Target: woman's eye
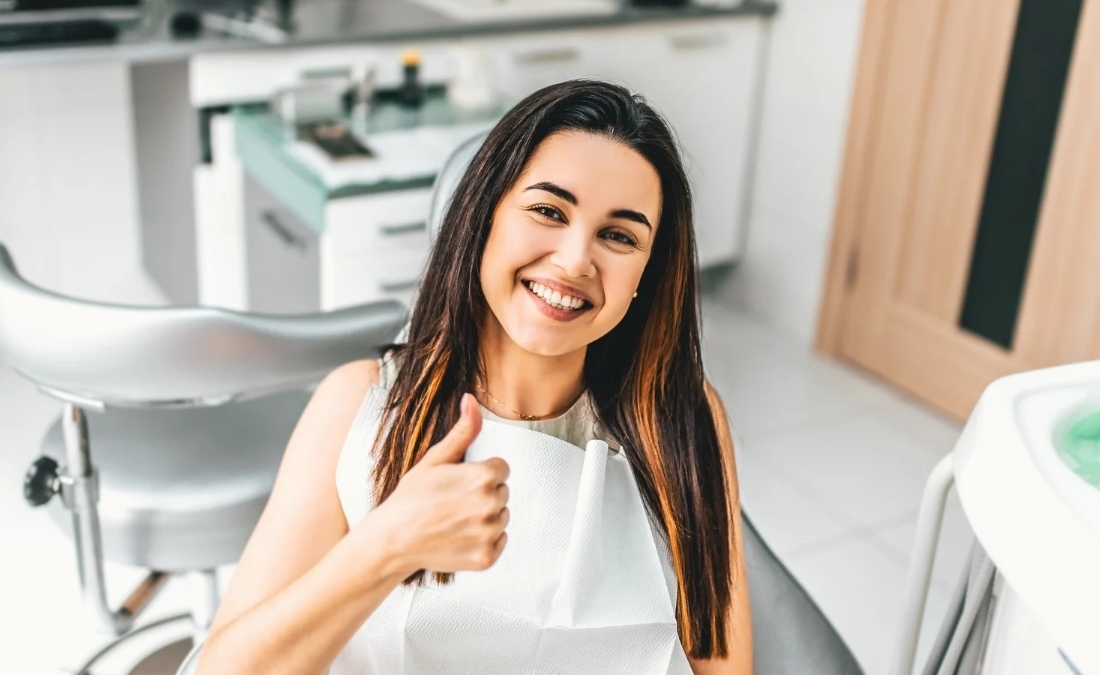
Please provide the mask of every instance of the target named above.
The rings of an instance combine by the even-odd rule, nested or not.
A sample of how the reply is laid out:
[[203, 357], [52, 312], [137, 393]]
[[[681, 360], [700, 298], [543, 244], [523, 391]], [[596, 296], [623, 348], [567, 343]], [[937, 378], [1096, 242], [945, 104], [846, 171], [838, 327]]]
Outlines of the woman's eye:
[[636, 247], [637, 243], [633, 237], [623, 232], [617, 231], [608, 231], [603, 234], [614, 242]]
[[530, 207], [530, 211], [536, 212], [544, 217], [559, 221], [565, 221], [564, 217], [560, 211], [554, 207], [547, 205], [540, 205], [542, 204]]

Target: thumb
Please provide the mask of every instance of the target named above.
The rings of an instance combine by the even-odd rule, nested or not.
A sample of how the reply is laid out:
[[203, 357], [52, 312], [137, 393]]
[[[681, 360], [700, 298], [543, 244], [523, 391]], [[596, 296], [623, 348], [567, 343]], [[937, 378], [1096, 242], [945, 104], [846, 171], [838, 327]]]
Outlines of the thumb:
[[482, 418], [475, 399], [470, 394], [465, 393], [460, 401], [460, 418], [443, 439], [431, 447], [420, 462], [435, 465], [447, 463], [456, 463], [461, 461], [467, 449], [477, 436], [481, 428]]

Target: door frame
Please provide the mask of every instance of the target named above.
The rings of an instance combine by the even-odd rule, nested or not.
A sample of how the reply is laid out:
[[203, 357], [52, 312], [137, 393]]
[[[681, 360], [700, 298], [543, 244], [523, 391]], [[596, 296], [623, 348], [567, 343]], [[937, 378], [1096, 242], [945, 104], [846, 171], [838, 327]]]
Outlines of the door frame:
[[887, 39], [896, 4], [893, 0], [866, 0], [853, 95], [849, 115], [837, 200], [835, 207], [822, 296], [819, 307], [815, 348], [822, 355], [839, 356], [841, 352], [842, 330], [847, 321], [849, 281], [855, 273], [853, 266], [856, 262], [855, 250], [860, 240], [866, 178], [873, 163], [873, 139], [877, 130], [877, 111], [880, 106], [879, 68], [887, 49]]

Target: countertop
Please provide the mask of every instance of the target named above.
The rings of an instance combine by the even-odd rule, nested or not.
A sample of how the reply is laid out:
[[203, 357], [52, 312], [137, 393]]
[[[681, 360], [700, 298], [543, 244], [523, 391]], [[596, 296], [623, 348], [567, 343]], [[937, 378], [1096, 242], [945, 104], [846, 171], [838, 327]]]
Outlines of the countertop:
[[[614, 14], [557, 17], [511, 21], [465, 22], [454, 19], [407, 0], [292, 0], [288, 11], [280, 21], [274, 6], [242, 0], [148, 0], [146, 14], [141, 24], [123, 32], [115, 42], [95, 45], [50, 45], [0, 49], [0, 67], [106, 60], [138, 62], [182, 59], [199, 52], [270, 48], [274, 49], [347, 43], [379, 43], [442, 39], [458, 37], [619, 25], [644, 22], [685, 20], [740, 15], [772, 16], [777, 9], [777, 3], [764, 0], [744, 0], [738, 4], [724, 7], [689, 5], [681, 7], [624, 7]], [[270, 18], [272, 25], [288, 27], [285, 40], [276, 42], [222, 35], [206, 30], [195, 38], [175, 38], [169, 31], [170, 20], [178, 11], [206, 11], [227, 14], [250, 11]]]

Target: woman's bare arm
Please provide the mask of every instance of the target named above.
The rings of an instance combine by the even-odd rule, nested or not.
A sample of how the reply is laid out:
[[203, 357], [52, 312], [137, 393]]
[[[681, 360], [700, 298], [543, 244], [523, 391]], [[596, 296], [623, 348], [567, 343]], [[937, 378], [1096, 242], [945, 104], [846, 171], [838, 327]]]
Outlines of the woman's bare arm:
[[750, 605], [741, 528], [741, 514], [733, 443], [725, 410], [720, 397], [710, 384], [706, 383], [706, 390], [718, 434], [720, 446], [725, 454], [725, 464], [727, 471], [727, 482], [733, 507], [733, 517], [730, 523], [733, 553], [731, 560], [736, 568], [731, 595], [733, 604], [729, 616], [727, 631], [727, 639], [729, 647], [729, 656], [725, 659], [698, 660], [688, 658], [694, 675], [753, 675], [752, 631]]
[[376, 536], [347, 537], [348, 529], [335, 489], [335, 469], [342, 445], [357, 411], [370, 386], [378, 381], [377, 361], [357, 361], [336, 369], [318, 386], [292, 433], [270, 498], [239, 563], [204, 646], [198, 673], [224, 675], [234, 673], [322, 673], [368, 616], [403, 579], [405, 572], [381, 544], [387, 539], [386, 524], [373, 510], [356, 528], [373, 529]]
[[270, 500], [242, 556], [228, 592], [211, 629], [198, 667], [201, 675], [222, 675], [238, 673], [307, 674], [324, 672], [368, 617], [403, 580], [421, 568], [446, 572], [489, 569], [506, 546], [508, 466], [500, 457], [464, 463], [465, 452], [481, 430], [481, 417], [474, 396], [465, 393], [460, 403], [460, 418], [441, 441], [433, 445], [401, 479], [393, 492], [349, 531], [335, 487], [335, 473], [340, 451], [356, 414], [370, 386], [379, 380], [377, 363], [357, 362], [338, 368], [321, 383], [292, 433]]

